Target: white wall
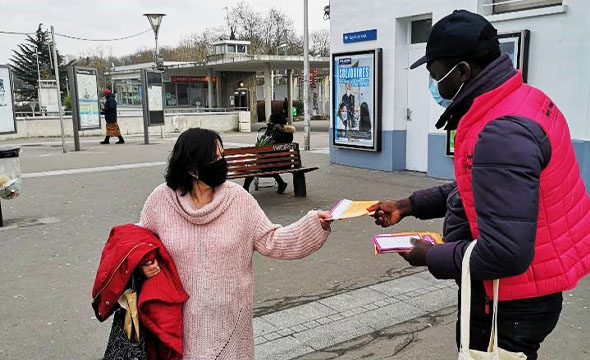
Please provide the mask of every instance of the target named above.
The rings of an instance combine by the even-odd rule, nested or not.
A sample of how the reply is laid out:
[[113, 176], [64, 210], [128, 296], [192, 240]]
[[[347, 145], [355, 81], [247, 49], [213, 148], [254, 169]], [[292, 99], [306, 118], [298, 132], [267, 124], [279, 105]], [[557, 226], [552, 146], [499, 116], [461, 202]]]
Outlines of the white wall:
[[[478, 0], [451, 0], [447, 1], [433, 0], [375, 0], [368, 2], [353, 0], [340, 0], [331, 2], [330, 40], [332, 53], [355, 51], [381, 47], [383, 51], [383, 91], [382, 95], [383, 113], [383, 130], [402, 130], [406, 128], [407, 87], [407, 22], [409, 18], [432, 13], [433, 23], [457, 9], [465, 9], [476, 12], [481, 4], [490, 1]], [[588, 36], [590, 16], [590, 2], [586, 0], [564, 0], [566, 12], [551, 15], [524, 17], [508, 20], [496, 21], [503, 16], [488, 17], [499, 32], [517, 31], [527, 29], [531, 30], [531, 36], [528, 71], [528, 83], [544, 91], [551, 97], [566, 116], [574, 139], [590, 140], [590, 36]], [[350, 44], [344, 44], [342, 38], [343, 33], [365, 30], [377, 29], [377, 40]], [[431, 100], [429, 121], [431, 132], [444, 132], [436, 130], [434, 126], [443, 109]], [[536, 12], [521, 12], [521, 14], [540, 13]]]
[[[221, 132], [234, 131], [238, 130], [238, 112], [231, 112], [227, 113], [208, 113], [166, 114], [165, 119], [164, 132], [168, 133], [177, 132], [181, 132], [193, 127], [201, 127]], [[17, 134], [0, 135], [0, 141], [4, 140], [13, 139], [35, 137], [56, 137], [61, 136], [61, 129], [58, 117], [28, 117], [24, 118], [17, 118]], [[132, 135], [143, 134], [143, 117], [133, 115], [129, 116], [120, 116], [117, 120], [123, 136], [128, 135]], [[79, 136], [104, 136], [105, 132], [105, 123], [102, 119], [102, 129], [94, 130], [81, 131]], [[73, 136], [73, 128], [71, 115], [64, 118], [64, 129], [66, 136]], [[149, 128], [150, 134], [160, 135], [162, 130], [160, 126], [154, 126]]]
[[540, 89], [553, 99], [565, 116], [569, 124], [572, 138], [582, 140], [590, 140], [590, 40], [589, 36], [590, 26], [590, 2], [586, 0], [564, 0], [566, 7], [564, 13], [522, 18], [500, 21], [494, 21], [494, 16], [488, 17], [499, 32], [509, 32], [527, 29], [531, 31], [528, 72], [528, 83]]

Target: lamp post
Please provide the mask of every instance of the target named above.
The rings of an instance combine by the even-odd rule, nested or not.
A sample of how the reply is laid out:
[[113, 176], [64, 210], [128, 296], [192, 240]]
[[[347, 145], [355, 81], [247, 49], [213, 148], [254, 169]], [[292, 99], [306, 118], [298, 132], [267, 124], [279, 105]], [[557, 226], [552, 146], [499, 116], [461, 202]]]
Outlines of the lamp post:
[[304, 150], [311, 150], [310, 143], [310, 133], [311, 127], [310, 120], [309, 97], [309, 74], [309, 43], [308, 20], [308, 0], [304, 0], [304, 80], [303, 84], [304, 110]]
[[159, 57], [158, 58], [159, 53], [158, 44], [158, 34], [162, 19], [167, 14], [157, 13], [148, 13], [143, 15], [147, 17], [154, 32], [155, 38], [155, 48], [154, 59], [156, 63], [156, 65], [158, 65]]

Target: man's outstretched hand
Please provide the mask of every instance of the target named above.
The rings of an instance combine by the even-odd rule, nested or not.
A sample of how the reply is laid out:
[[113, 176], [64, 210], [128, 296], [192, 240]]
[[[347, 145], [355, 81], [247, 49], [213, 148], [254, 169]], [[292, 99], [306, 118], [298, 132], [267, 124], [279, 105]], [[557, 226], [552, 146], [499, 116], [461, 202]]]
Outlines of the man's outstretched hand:
[[381, 201], [367, 209], [370, 212], [374, 212], [375, 223], [383, 227], [393, 226], [406, 216], [410, 215], [412, 210], [410, 199], [402, 199], [404, 200], [392, 201]]

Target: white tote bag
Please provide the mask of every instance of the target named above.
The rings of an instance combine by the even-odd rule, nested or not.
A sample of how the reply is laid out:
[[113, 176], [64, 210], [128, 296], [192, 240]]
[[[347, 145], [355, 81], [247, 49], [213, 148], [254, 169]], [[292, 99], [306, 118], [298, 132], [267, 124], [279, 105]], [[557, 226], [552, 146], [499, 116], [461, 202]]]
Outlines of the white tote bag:
[[458, 360], [516, 360], [527, 359], [526, 355], [521, 352], [517, 353], [507, 351], [498, 347], [498, 332], [497, 325], [498, 297], [499, 279], [493, 280], [493, 290], [494, 294], [493, 309], [493, 314], [489, 344], [487, 352], [469, 349], [470, 333], [471, 288], [470, 263], [470, 259], [472, 251], [477, 241], [472, 241], [465, 252], [462, 264], [461, 296], [460, 333], [460, 346]]

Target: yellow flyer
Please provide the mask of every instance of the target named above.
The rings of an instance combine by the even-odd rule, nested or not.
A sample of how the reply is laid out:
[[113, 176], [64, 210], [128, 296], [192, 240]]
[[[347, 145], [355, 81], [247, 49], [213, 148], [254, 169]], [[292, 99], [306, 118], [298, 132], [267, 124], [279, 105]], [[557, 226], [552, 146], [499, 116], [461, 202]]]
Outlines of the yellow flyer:
[[355, 201], [347, 199], [344, 199], [337, 202], [332, 208], [330, 212], [333, 220], [339, 220], [360, 217], [372, 214], [366, 209], [375, 204], [379, 201]]

